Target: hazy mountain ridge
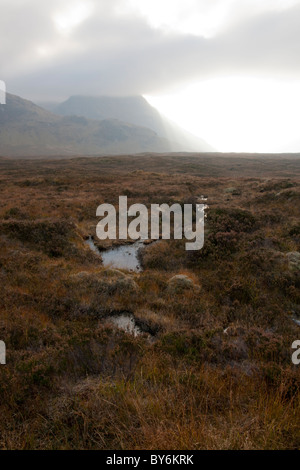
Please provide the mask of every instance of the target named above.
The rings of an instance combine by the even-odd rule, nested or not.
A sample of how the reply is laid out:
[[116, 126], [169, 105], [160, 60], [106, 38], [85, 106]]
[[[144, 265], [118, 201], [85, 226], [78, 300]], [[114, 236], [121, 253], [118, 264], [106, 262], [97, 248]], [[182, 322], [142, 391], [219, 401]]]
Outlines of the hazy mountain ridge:
[[170, 143], [172, 151], [192, 151], [205, 152], [214, 150], [207, 142], [193, 135], [168, 119], [164, 117], [141, 96], [127, 96], [123, 97], [111, 96], [84, 96], [79, 95], [72, 96], [62, 103], [55, 106], [50, 106], [54, 113], [61, 115], [75, 115], [97, 120], [108, 119], [118, 119], [130, 123], [134, 125], [146, 127], [154, 131], [160, 136], [168, 140]]
[[194, 151], [200, 152], [213, 150], [208, 144], [193, 136], [189, 136], [185, 131], [161, 117], [157, 110], [149, 105], [143, 97], [72, 97], [63, 103], [55, 107], [55, 112], [51, 112], [29, 101], [15, 95], [7, 94], [6, 105], [0, 105], [0, 155], [11, 156], [33, 156], [99, 154], [116, 154], [149, 152]]
[[171, 150], [171, 146], [167, 140], [160, 137], [152, 130], [115, 119], [105, 119], [100, 121], [87, 119], [83, 117], [69, 116], [58, 116], [28, 101], [14, 95], [7, 94], [6, 104], [0, 106], [0, 154], [10, 156], [63, 155], [131, 153], [150, 151], [158, 152]]

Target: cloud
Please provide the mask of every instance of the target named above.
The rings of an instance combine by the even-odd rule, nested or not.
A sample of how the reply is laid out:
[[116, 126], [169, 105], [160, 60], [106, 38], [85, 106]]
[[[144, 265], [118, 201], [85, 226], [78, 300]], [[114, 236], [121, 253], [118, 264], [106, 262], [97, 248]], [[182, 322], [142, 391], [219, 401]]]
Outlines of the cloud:
[[[159, 91], [168, 90], [187, 82], [225, 75], [243, 75], [300, 78], [299, 56], [300, 52], [300, 2], [295, 0], [278, 1], [259, 0], [219, 0], [201, 1], [187, 0], [181, 24], [179, 2], [174, 3], [175, 11], [170, 16], [170, 25], [166, 24], [167, 14], [163, 7], [172, 8], [169, 0], [160, 0], [162, 10], [161, 21], [154, 21], [155, 15], [159, 20], [159, 9], [151, 12], [136, 7], [134, 0], [84, 1], [53, 0], [47, 3], [36, 0], [1, 0], [0, 41], [1, 45], [0, 60], [2, 67], [0, 78], [6, 81], [9, 91], [34, 99], [61, 99], [73, 94], [152, 94]], [[194, 19], [210, 17], [212, 35], [196, 33]], [[148, 1], [139, 0], [140, 4], [152, 8]], [[192, 34], [187, 33], [189, 23]], [[217, 24], [213, 28], [214, 17]]]

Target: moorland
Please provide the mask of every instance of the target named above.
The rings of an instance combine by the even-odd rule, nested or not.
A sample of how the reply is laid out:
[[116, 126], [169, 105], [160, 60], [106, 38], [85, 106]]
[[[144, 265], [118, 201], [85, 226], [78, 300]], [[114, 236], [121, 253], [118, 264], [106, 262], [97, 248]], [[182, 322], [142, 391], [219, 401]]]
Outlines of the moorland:
[[[0, 449], [296, 449], [300, 447], [300, 367], [291, 362], [293, 340], [300, 339], [300, 250], [300, 155], [225, 155], [211, 154], [149, 154], [95, 157], [24, 159], [0, 158], [0, 339], [6, 342], [8, 364], [0, 366]], [[120, 195], [127, 195], [129, 203], [195, 203], [204, 197], [208, 205], [203, 250], [186, 252], [183, 240], [165, 240], [144, 246], [140, 254], [143, 270], [137, 273], [103, 266], [100, 254], [91, 251], [85, 241], [90, 235], [103, 251], [114, 241], [103, 244], [96, 240], [96, 207], [105, 202], [117, 205]], [[142, 333], [136, 336], [117, 327], [110, 319], [125, 312], [132, 315]]]

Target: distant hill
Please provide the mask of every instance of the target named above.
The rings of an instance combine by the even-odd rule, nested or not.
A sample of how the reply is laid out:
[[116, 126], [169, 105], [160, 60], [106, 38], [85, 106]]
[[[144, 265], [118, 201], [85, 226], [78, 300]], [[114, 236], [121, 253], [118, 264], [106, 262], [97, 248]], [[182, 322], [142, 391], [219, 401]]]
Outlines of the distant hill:
[[172, 150], [172, 146], [167, 139], [158, 136], [153, 130], [127, 122], [116, 119], [105, 118], [101, 120], [92, 120], [85, 117], [72, 116], [65, 116], [57, 115], [15, 95], [7, 94], [5, 105], [0, 105], [0, 155], [11, 156], [77, 155], [88, 154], [112, 154], [149, 152], [167, 152]]
[[64, 102], [56, 106], [49, 104], [45, 105], [57, 114], [65, 116], [71, 115], [82, 116], [88, 119], [102, 120], [105, 119], [116, 119], [136, 125], [146, 127], [153, 130], [161, 137], [167, 139], [170, 143], [172, 151], [194, 151], [198, 152], [213, 151], [214, 149], [203, 140], [191, 134], [166, 118], [162, 117], [157, 110], [150, 105], [142, 96], [117, 97], [101, 96], [96, 97], [80, 96], [73, 96]]

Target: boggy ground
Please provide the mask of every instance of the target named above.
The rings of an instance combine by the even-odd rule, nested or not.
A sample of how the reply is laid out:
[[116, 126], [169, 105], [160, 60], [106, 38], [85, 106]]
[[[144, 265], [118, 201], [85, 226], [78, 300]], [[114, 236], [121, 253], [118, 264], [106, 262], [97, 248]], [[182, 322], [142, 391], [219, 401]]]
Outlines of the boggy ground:
[[[300, 237], [299, 211], [300, 203], [300, 160], [291, 157], [216, 155], [146, 155], [136, 156], [42, 160], [17, 160], [0, 159], [0, 246], [0, 339], [5, 341], [7, 349], [7, 365], [0, 365], [0, 448], [8, 449], [295, 449], [300, 447], [300, 405], [299, 401], [300, 367], [291, 363], [292, 342], [300, 337], [300, 327], [291, 319], [300, 315], [299, 265]], [[128, 195], [128, 203], [196, 202], [202, 194], [208, 198], [208, 206], [204, 249], [196, 252], [185, 252], [184, 241], [163, 241], [146, 247], [142, 254], [143, 272], [136, 274], [101, 267], [101, 259], [84, 244], [84, 236], [95, 235], [96, 207], [103, 202], [117, 204], [119, 195]], [[117, 328], [107, 317], [122, 312], [132, 314], [145, 333], [136, 337]], [[177, 274], [184, 274], [192, 280], [179, 285], [168, 281]]]

